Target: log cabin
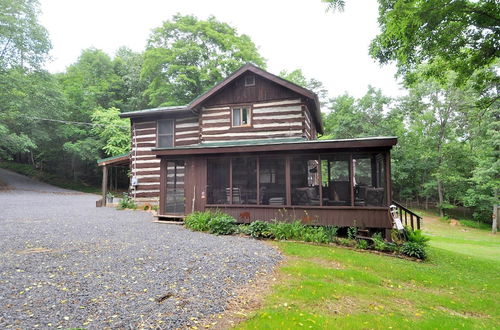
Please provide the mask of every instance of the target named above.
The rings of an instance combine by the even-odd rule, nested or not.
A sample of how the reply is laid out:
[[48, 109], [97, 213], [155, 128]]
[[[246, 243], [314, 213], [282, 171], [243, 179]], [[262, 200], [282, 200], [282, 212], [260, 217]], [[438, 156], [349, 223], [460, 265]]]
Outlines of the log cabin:
[[136, 202], [159, 205], [159, 218], [182, 218], [193, 211], [220, 210], [229, 214], [243, 224], [257, 220], [274, 221], [292, 221], [297, 219], [307, 224], [345, 227], [350, 226], [388, 231], [394, 226], [389, 211], [391, 200], [391, 173], [390, 150], [397, 142], [397, 137], [380, 137], [334, 140], [317, 139], [323, 132], [320, 104], [315, 93], [247, 63], [211, 89], [184, 106], [163, 107], [123, 113], [119, 116], [131, 119], [132, 146], [130, 154], [102, 161], [98, 164], [104, 167], [128, 160], [131, 171], [131, 195]]

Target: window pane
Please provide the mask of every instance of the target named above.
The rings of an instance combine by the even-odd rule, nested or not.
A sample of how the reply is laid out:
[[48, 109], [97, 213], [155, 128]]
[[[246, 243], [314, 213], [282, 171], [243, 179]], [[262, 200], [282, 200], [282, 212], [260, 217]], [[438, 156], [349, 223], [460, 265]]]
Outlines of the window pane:
[[350, 175], [349, 177], [349, 157], [340, 155], [322, 155], [321, 169], [322, 173], [323, 205], [336, 206], [350, 206], [351, 204]]
[[209, 159], [207, 162], [207, 204], [228, 204], [229, 202], [230, 191], [229, 182], [229, 159]]
[[318, 159], [310, 158], [291, 158], [291, 177], [292, 199], [292, 205], [313, 205], [320, 206], [319, 186], [319, 163]]
[[232, 110], [233, 118], [232, 126], [241, 126], [241, 110], [240, 108], [236, 108]]
[[163, 148], [173, 147], [173, 136], [171, 135], [160, 135], [158, 138], [158, 147]]
[[249, 109], [247, 108], [242, 108], [242, 125], [248, 125], [249, 123], [249, 117], [248, 119], [249, 115]]
[[158, 126], [158, 134], [166, 134], [168, 135], [173, 134], [173, 121], [171, 120], [160, 120]]
[[266, 205], [286, 205], [285, 172], [285, 161], [277, 158], [261, 158], [259, 167], [260, 173], [259, 172], [260, 180], [260, 194], [261, 204]]
[[232, 158], [232, 164], [233, 168], [232, 171], [233, 179], [232, 177], [233, 191], [233, 204], [257, 204], [257, 177], [256, 173], [257, 169], [257, 159], [252, 157], [253, 158]]

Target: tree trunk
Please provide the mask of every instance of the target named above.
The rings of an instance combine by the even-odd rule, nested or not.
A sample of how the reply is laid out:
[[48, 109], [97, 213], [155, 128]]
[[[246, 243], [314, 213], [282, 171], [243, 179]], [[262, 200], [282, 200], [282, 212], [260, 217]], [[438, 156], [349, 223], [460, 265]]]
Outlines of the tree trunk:
[[444, 213], [442, 208], [443, 200], [444, 200], [443, 195], [443, 191], [442, 184], [440, 179], [437, 179], [438, 200], [439, 206], [439, 211], [440, 217], [444, 217]]

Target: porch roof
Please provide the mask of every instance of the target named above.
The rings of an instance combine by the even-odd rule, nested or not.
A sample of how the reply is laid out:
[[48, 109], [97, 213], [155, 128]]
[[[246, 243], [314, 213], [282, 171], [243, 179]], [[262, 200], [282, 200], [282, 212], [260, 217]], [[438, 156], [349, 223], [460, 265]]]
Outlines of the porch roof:
[[130, 154], [128, 153], [118, 155], [97, 160], [98, 167], [99, 166], [128, 166], [130, 162]]
[[215, 142], [207, 142], [194, 145], [183, 146], [168, 148], [153, 148], [152, 150], [157, 156], [178, 155], [213, 154], [224, 153], [261, 152], [284, 151], [305, 151], [335, 149], [372, 148], [390, 148], [397, 143], [397, 137], [391, 136], [387, 137], [372, 137], [349, 139], [306, 140], [302, 138], [276, 139], [246, 140]]

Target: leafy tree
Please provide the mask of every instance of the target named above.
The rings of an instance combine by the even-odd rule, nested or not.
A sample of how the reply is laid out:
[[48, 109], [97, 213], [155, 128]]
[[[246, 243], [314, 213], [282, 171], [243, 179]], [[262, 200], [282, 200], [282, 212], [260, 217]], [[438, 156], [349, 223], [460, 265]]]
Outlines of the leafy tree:
[[104, 145], [102, 148], [105, 153], [109, 156], [114, 156], [129, 152], [131, 144], [130, 135], [130, 120], [119, 118], [120, 110], [116, 108], [103, 109], [101, 108], [94, 111], [92, 115], [92, 121], [95, 125], [92, 131], [101, 138]]
[[309, 89], [317, 94], [320, 101], [322, 107], [326, 105], [328, 101], [328, 91], [325, 87], [322, 82], [313, 78], [307, 79], [300, 68], [290, 72], [286, 70], [282, 70], [279, 74], [279, 76], [302, 87]]
[[390, 98], [383, 95], [381, 90], [369, 86], [367, 92], [362, 98], [358, 99], [346, 94], [337, 97], [331, 100], [330, 112], [324, 116], [325, 138], [348, 138], [372, 136], [387, 135], [393, 134], [394, 128], [389, 126], [394, 124], [394, 115], [386, 117], [384, 113], [392, 102]]
[[38, 69], [44, 61], [48, 53], [51, 48], [51, 44], [49, 40], [47, 30], [38, 23], [39, 5], [38, 0], [2, 0], [0, 3], [0, 70], [5, 70], [10, 68], [19, 67], [30, 69]]
[[146, 97], [144, 96], [144, 92], [148, 85], [148, 81], [144, 79], [141, 79], [141, 73], [144, 61], [144, 54], [135, 52], [125, 47], [121, 47], [116, 53], [114, 60], [113, 58], [114, 71], [120, 78], [120, 86], [116, 96], [116, 106], [123, 112], [147, 108], [148, 104]]
[[145, 55], [143, 71], [143, 78], [150, 82], [146, 91], [151, 106], [186, 104], [191, 101], [247, 62], [252, 62], [259, 66], [265, 66], [265, 61], [259, 54], [255, 45], [247, 35], [239, 35], [235, 29], [227, 24], [219, 21], [213, 16], [205, 20], [199, 20], [194, 16], [184, 16], [177, 14], [169, 21], [164, 22], [161, 27], [154, 29], [149, 39]]
[[415, 80], [412, 74], [417, 71], [420, 64], [426, 63], [429, 75], [442, 77], [442, 73], [452, 70], [458, 74], [456, 83], [462, 83], [479, 68], [488, 67], [498, 58], [500, 50], [500, 7], [497, 1], [493, 0], [472, 1], [466, 0], [451, 1], [447, 0], [422, 1], [414, 0], [395, 0], [385, 1], [379, 0], [379, 20], [381, 32], [373, 41], [370, 47], [370, 54], [383, 64], [392, 61], [396, 61], [400, 74], [409, 78], [410, 82]]

